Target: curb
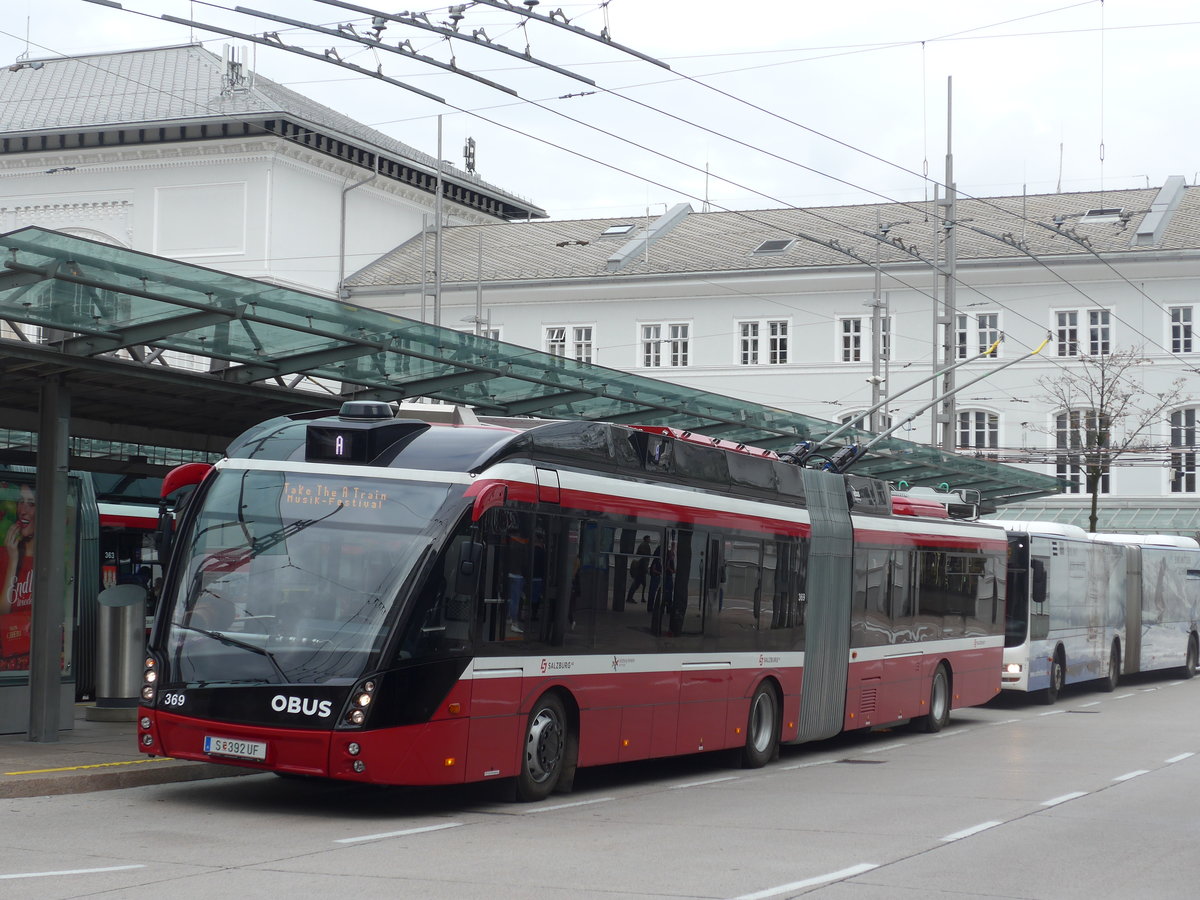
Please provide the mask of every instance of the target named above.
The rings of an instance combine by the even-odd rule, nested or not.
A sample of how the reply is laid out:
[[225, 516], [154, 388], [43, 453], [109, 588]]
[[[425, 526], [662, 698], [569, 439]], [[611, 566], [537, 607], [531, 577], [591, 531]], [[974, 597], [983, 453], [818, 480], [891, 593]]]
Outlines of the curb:
[[0, 775], [0, 799], [23, 798], [81, 793], [257, 774], [259, 770], [237, 767], [159, 758], [155, 760], [138, 760], [142, 765], [131, 763], [112, 763], [75, 767], [69, 770], [10, 775]]

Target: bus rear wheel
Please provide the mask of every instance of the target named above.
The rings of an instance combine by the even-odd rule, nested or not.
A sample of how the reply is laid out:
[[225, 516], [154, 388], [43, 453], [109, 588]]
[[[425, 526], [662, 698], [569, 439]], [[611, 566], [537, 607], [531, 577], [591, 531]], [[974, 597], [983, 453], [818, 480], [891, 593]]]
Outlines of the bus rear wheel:
[[537, 701], [530, 713], [525, 731], [520, 768], [517, 778], [517, 799], [525, 803], [544, 799], [554, 791], [566, 767], [568, 738], [568, 724], [562, 701], [554, 694], [545, 694]]
[[1195, 634], [1190, 636], [1185, 659], [1185, 664], [1183, 670], [1183, 678], [1189, 679], [1195, 676], [1200, 659], [1200, 645]]
[[951, 702], [950, 693], [950, 681], [947, 669], [944, 664], [939, 664], [934, 674], [930, 688], [930, 694], [928, 707], [929, 711], [922, 719], [920, 723], [921, 729], [928, 733], [940, 732], [949, 722]]
[[1101, 685], [1101, 689], [1105, 692], [1111, 692], [1115, 690], [1118, 685], [1121, 671], [1121, 652], [1119, 643], [1114, 641], [1111, 649], [1109, 661], [1109, 671], [1107, 677], [1102, 680]]
[[750, 704], [746, 734], [746, 741], [741, 753], [740, 760], [742, 768], [759, 768], [763, 766], [775, 756], [778, 750], [780, 735], [780, 725], [779, 704], [775, 691], [769, 683], [763, 682], [757, 688]]

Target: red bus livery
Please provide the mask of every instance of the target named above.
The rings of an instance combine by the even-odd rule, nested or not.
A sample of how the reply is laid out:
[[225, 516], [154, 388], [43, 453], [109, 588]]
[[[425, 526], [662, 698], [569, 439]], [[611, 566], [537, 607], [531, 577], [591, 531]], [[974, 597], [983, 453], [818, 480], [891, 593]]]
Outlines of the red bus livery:
[[727, 749], [745, 766], [763, 766], [788, 744], [915, 719], [933, 732], [944, 726], [952, 708], [984, 703], [998, 693], [1004, 632], [1005, 532], [992, 526], [925, 515], [919, 503], [894, 512], [890, 487], [878, 480], [797, 467], [773, 454], [666, 429], [583, 422], [531, 423], [527, 430], [481, 425], [441, 425], [394, 417], [388, 405], [359, 402], [331, 413], [272, 420], [244, 434], [202, 479], [183, 509], [147, 656], [139, 722], [142, 752], [380, 784], [447, 784], [510, 778], [523, 801], [570, 789], [576, 767]]

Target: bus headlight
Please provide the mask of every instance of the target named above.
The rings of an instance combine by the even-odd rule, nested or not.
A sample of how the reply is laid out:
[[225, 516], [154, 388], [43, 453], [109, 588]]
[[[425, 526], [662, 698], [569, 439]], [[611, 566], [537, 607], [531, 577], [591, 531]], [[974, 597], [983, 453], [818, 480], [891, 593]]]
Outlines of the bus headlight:
[[343, 721], [343, 727], [359, 727], [365, 724], [369, 708], [371, 707], [378, 684], [378, 678], [371, 678], [361, 682], [351, 691], [349, 707], [345, 714]]
[[1004, 668], [1005, 673], [1010, 674], [1020, 674], [1022, 670], [1022, 667], [1020, 663], [1007, 663]]

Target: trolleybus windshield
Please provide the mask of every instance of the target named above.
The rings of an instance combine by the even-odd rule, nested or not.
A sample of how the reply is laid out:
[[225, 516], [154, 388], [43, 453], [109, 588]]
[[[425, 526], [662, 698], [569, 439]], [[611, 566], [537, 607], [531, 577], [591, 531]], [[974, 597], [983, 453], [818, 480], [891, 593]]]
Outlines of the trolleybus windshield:
[[453, 486], [374, 478], [271, 471], [227, 469], [219, 472], [206, 492], [189, 531], [178, 544], [182, 565], [168, 614], [168, 645], [178, 679], [192, 684], [279, 683], [345, 683], [361, 674], [372, 654], [378, 651], [416, 570], [432, 556], [432, 547], [447, 530], [439, 515]]

